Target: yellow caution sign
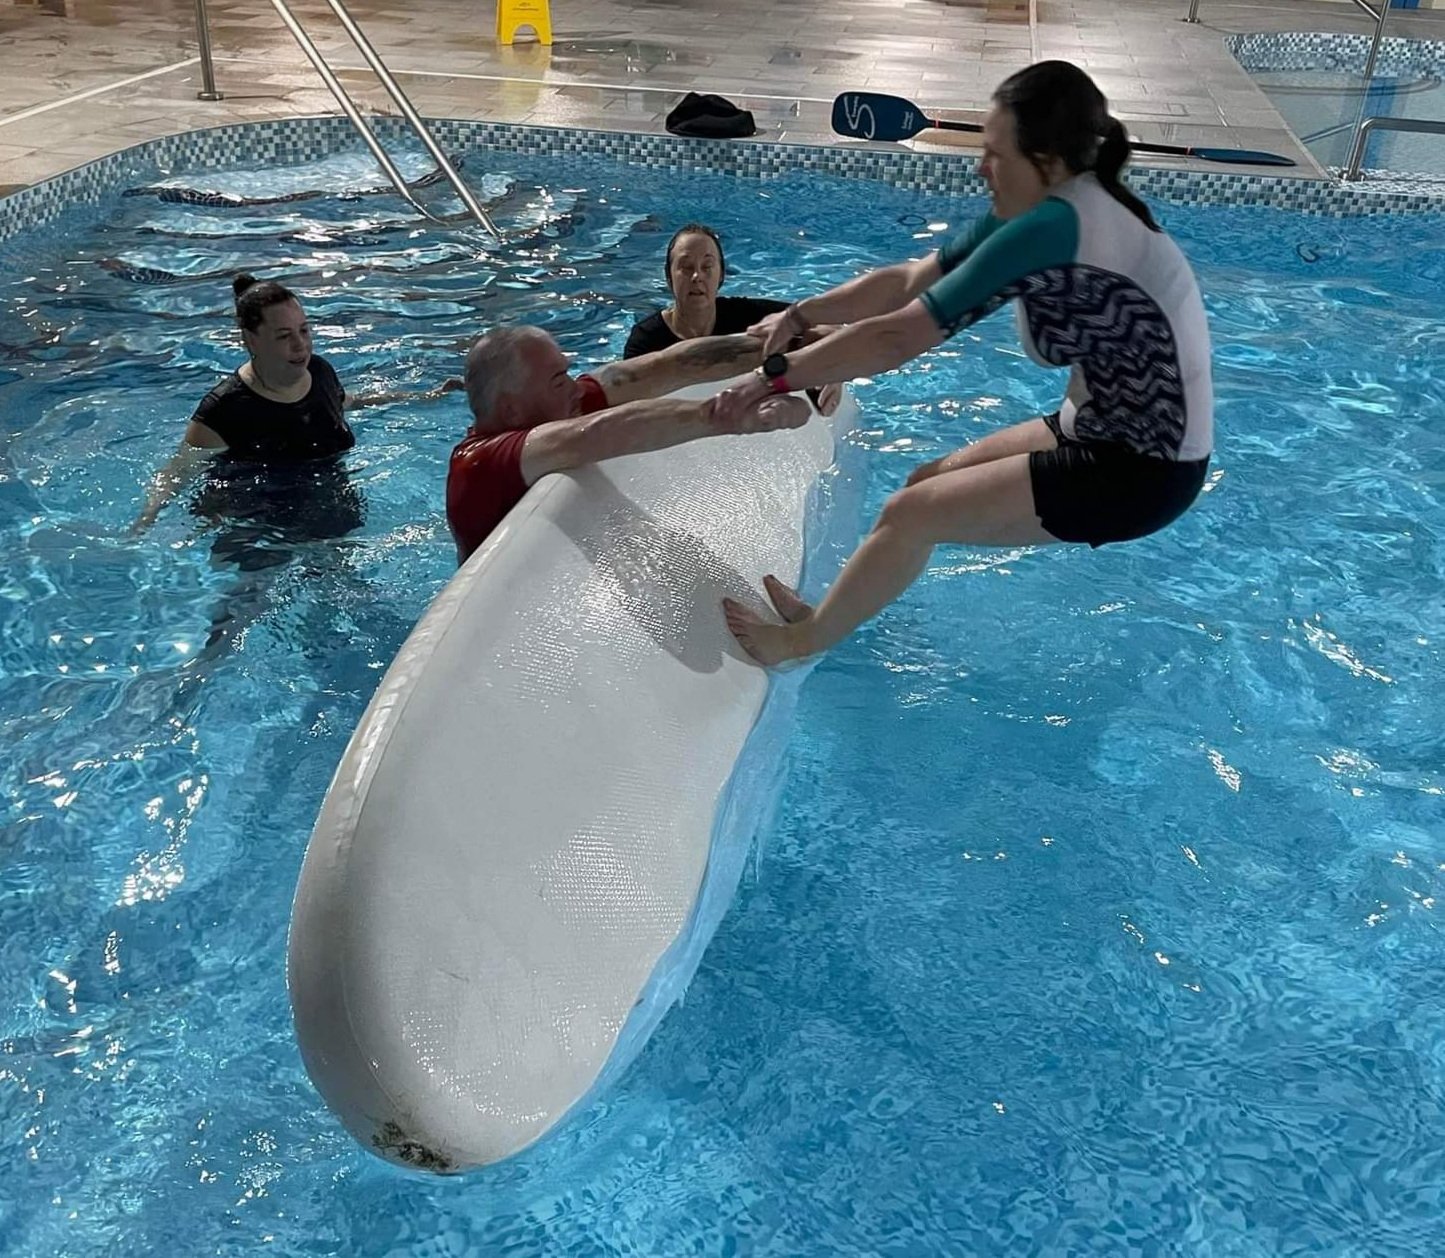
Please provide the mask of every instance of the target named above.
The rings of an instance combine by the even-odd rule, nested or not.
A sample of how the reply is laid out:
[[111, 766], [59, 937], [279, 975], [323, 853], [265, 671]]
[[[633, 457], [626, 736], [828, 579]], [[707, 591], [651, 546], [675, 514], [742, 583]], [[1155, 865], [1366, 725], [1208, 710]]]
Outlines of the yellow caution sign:
[[512, 44], [517, 31], [525, 26], [535, 30], [538, 42], [544, 45], [552, 45], [549, 0], [497, 0], [496, 29], [496, 39], [499, 44]]

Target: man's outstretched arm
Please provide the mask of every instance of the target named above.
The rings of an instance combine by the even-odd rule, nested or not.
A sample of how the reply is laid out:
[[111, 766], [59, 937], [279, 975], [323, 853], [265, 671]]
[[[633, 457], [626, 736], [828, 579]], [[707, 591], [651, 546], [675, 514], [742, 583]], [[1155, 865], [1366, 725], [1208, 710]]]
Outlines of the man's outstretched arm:
[[725, 422], [717, 415], [714, 398], [696, 401], [668, 398], [639, 400], [579, 418], [539, 425], [528, 433], [521, 455], [521, 473], [529, 486], [546, 474], [625, 455], [663, 449], [708, 436], [759, 432], [801, 427], [811, 415], [811, 407], [800, 397], [772, 396]]
[[628, 360], [610, 363], [590, 373], [603, 387], [610, 406], [658, 397], [689, 385], [724, 380], [756, 367], [761, 361], [762, 342], [745, 334], [688, 339], [662, 350]]

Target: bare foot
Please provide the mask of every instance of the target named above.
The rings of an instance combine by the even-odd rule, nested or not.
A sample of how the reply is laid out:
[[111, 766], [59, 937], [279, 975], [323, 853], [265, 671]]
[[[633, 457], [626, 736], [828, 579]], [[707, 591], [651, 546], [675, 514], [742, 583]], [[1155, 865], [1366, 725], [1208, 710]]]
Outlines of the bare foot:
[[727, 626], [749, 656], [762, 665], [772, 667], [800, 657], [805, 653], [797, 641], [796, 627], [789, 624], [777, 624], [764, 620], [735, 600], [728, 598], [722, 604]]
[[763, 578], [764, 589], [773, 605], [786, 622], [795, 624], [811, 616], [813, 609], [799, 597], [797, 593], [781, 582], [776, 576], [769, 574]]

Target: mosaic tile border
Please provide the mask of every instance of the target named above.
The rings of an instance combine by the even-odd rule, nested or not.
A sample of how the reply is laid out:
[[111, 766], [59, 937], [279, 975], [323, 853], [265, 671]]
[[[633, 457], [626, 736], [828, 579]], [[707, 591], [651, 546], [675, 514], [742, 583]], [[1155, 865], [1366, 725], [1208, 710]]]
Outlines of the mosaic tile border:
[[[1316, 32], [1276, 32], [1232, 35], [1225, 39], [1226, 46], [1245, 71], [1298, 70], [1322, 69], [1363, 71], [1371, 38], [1365, 35]], [[1445, 41], [1388, 37], [1382, 40], [1377, 66], [1377, 74], [1445, 73]]]
[[[666, 135], [597, 131], [445, 119], [432, 123], [438, 141], [449, 150], [513, 152], [528, 156], [593, 156], [665, 169], [713, 171], [761, 180], [810, 173], [874, 180], [897, 188], [949, 195], [978, 196], [986, 192], [972, 154], [927, 152], [891, 145], [821, 146], [769, 142], [692, 140]], [[0, 199], [0, 241], [53, 220], [72, 206], [97, 203], [125, 188], [170, 175], [240, 164], [296, 164], [343, 151], [363, 151], [349, 124], [341, 115], [248, 123], [188, 132], [139, 144]], [[1130, 182], [1144, 196], [1168, 203], [1264, 206], [1335, 217], [1445, 211], [1445, 190], [1434, 186], [1357, 185], [1239, 172], [1202, 172], [1137, 166]], [[372, 123], [383, 141], [412, 141], [401, 120], [381, 117]]]

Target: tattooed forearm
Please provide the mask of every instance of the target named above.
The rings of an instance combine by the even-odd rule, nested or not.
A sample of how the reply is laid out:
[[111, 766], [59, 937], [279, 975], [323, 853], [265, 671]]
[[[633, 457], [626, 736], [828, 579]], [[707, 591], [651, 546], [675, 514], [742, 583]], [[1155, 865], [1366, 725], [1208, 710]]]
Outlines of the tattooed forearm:
[[759, 362], [762, 342], [744, 334], [708, 337], [682, 343], [671, 351], [678, 366], [691, 369], [728, 365], [741, 367]]
[[686, 340], [663, 350], [621, 362], [609, 364], [592, 373], [603, 387], [611, 405], [670, 392], [686, 385], [723, 379], [757, 365], [761, 358], [762, 342], [744, 334]]
[[[611, 397], [613, 393], [632, 387], [637, 381], [641, 373], [628, 362], [614, 362], [606, 365], [592, 374], [604, 387]], [[648, 356], [631, 361], [646, 363]]]

